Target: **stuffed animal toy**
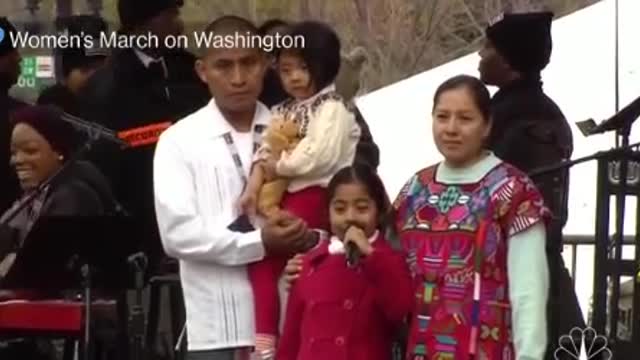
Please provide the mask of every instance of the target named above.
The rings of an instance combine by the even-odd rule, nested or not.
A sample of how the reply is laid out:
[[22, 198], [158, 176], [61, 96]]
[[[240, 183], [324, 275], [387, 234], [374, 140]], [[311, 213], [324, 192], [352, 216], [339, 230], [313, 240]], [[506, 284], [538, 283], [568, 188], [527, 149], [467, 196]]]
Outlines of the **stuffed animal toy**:
[[[297, 146], [301, 139], [299, 135], [299, 124], [291, 118], [283, 115], [279, 115], [272, 120], [263, 137], [263, 141], [267, 146], [269, 150], [269, 155], [279, 160], [283, 152], [290, 152]], [[289, 183], [288, 179], [277, 176], [271, 179], [266, 178], [259, 191], [257, 202], [257, 209], [260, 215], [267, 217], [279, 210], [281, 200], [288, 187]]]

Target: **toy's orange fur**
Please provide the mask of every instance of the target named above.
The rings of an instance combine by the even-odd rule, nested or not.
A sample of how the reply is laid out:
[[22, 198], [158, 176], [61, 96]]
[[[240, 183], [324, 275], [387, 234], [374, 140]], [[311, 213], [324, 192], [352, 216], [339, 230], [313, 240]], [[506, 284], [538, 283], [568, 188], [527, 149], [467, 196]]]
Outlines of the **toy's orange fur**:
[[[279, 160], [284, 151], [285, 152], [292, 151], [300, 141], [298, 124], [291, 119], [283, 116], [278, 116], [272, 120], [262, 140], [268, 145], [270, 151], [270, 155]], [[286, 191], [290, 181], [286, 178], [276, 177], [271, 179], [265, 179], [264, 183], [261, 187], [258, 194], [257, 207], [258, 212], [263, 216], [267, 217], [275, 212], [279, 210], [280, 203]]]

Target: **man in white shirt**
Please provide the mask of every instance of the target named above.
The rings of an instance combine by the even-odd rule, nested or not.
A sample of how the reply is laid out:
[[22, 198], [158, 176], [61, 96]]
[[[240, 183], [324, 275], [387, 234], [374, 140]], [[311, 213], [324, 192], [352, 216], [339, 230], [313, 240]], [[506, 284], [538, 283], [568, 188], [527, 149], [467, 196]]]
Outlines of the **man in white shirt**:
[[[266, 223], [260, 230], [250, 230], [251, 226], [241, 214], [237, 203], [246, 183], [256, 143], [262, 129], [270, 120], [270, 111], [256, 100], [260, 94], [267, 63], [265, 53], [260, 48], [244, 47], [240, 43], [231, 45], [225, 43], [225, 47], [207, 49], [196, 64], [197, 73], [208, 86], [213, 98], [209, 104], [178, 122], [162, 134], [157, 145], [154, 161], [154, 185], [156, 213], [163, 246], [168, 255], [179, 259], [187, 316], [188, 360], [209, 360], [247, 358], [254, 344], [254, 316], [253, 295], [244, 265], [260, 260], [267, 254], [289, 254], [307, 249], [314, 242], [302, 221], [286, 214], [282, 214]], [[245, 19], [232, 16], [225, 16], [213, 22], [205, 31], [216, 36], [258, 34], [255, 26]]]

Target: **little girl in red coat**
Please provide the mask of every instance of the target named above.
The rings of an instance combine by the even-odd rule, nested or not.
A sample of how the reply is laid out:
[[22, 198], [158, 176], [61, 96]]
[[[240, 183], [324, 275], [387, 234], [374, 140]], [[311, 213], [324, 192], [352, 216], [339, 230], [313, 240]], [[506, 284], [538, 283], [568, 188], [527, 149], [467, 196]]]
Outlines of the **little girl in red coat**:
[[[383, 234], [386, 228], [390, 205], [382, 182], [372, 169], [364, 165], [355, 165], [339, 171], [328, 185], [330, 223], [332, 235], [330, 241], [323, 241], [304, 256], [302, 272], [291, 289], [287, 306], [284, 330], [277, 349], [276, 360], [387, 360], [391, 357], [393, 340], [413, 305], [412, 285], [410, 275], [403, 254], [393, 249]], [[346, 263], [353, 253], [359, 254], [354, 262]]]
[[[328, 231], [328, 217], [326, 205], [326, 188], [330, 180], [340, 169], [353, 163], [361, 131], [354, 115], [335, 90], [334, 82], [340, 68], [340, 41], [335, 31], [325, 24], [307, 21], [293, 25], [289, 34], [295, 38], [302, 36], [305, 40], [304, 48], [279, 49], [277, 57], [277, 69], [284, 88], [291, 97], [271, 110], [276, 115], [281, 115], [293, 121], [299, 130], [300, 142], [292, 149], [276, 158], [267, 144], [263, 143], [258, 150], [248, 183], [240, 202], [243, 211], [250, 216], [256, 213], [256, 203], [259, 191], [270, 173], [288, 179], [289, 184], [280, 204], [280, 208], [304, 220], [308, 227]], [[256, 350], [261, 360], [272, 359], [279, 336], [280, 303], [277, 283], [288, 259], [284, 257], [268, 257], [249, 266], [248, 273], [255, 299]]]

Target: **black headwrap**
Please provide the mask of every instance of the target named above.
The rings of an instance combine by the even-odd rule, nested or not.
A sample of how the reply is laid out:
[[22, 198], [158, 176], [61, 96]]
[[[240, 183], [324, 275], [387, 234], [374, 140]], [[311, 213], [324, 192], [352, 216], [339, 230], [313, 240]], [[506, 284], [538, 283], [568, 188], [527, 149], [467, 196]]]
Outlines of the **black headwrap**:
[[529, 13], [503, 14], [486, 28], [486, 35], [497, 50], [514, 69], [525, 74], [542, 72], [549, 62], [552, 50], [551, 25], [553, 17], [553, 12], [533, 12]]

